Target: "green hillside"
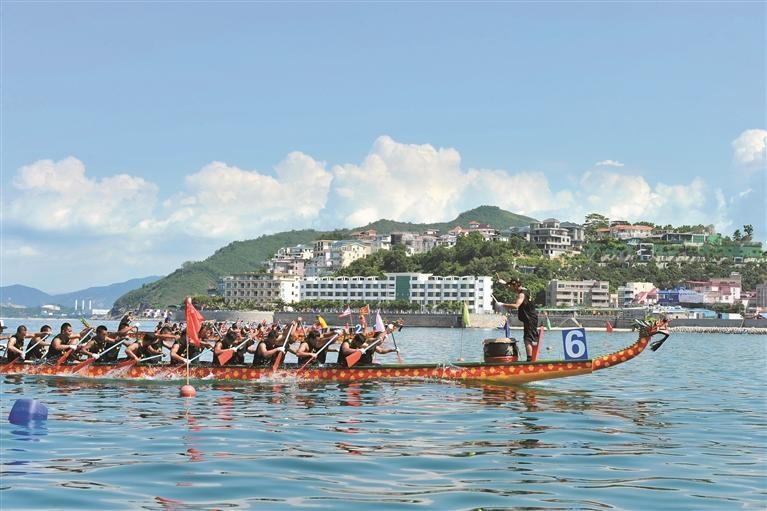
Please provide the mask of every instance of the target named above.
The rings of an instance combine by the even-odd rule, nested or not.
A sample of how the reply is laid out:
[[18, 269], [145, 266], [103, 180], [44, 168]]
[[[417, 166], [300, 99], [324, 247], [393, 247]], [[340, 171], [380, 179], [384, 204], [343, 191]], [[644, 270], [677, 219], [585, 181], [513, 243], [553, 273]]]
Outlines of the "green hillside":
[[311, 230], [292, 231], [262, 236], [252, 240], [233, 242], [219, 250], [203, 261], [185, 263], [182, 267], [165, 277], [134, 290], [120, 297], [114, 304], [115, 312], [149, 307], [162, 308], [181, 304], [185, 296], [202, 294], [206, 294], [208, 289], [215, 287], [221, 276], [252, 271], [258, 271], [264, 268], [262, 263], [274, 255], [280, 247], [308, 244], [318, 239], [346, 239], [352, 231], [375, 229], [380, 234], [387, 234], [396, 231], [407, 231], [420, 232], [427, 229], [439, 229], [442, 233], [458, 225], [466, 227], [471, 220], [491, 225], [498, 229], [505, 229], [511, 226], [522, 226], [528, 224], [535, 219], [508, 212], [494, 206], [482, 206], [461, 214], [452, 221], [430, 224], [414, 224], [382, 219], [362, 227], [350, 230], [338, 230], [327, 232]]

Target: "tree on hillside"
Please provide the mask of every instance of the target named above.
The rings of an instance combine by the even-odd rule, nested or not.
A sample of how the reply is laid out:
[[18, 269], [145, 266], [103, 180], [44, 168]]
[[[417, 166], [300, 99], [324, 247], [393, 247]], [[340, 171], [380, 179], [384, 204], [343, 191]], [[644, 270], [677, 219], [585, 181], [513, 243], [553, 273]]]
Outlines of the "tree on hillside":
[[753, 234], [754, 230], [753, 226], [751, 224], [747, 224], [743, 226], [743, 230], [745, 234], [742, 239], [742, 241], [747, 242], [751, 242], [753, 238]]
[[384, 272], [396, 273], [401, 272], [407, 272], [412, 271], [410, 261], [408, 257], [404, 246], [398, 245], [394, 245], [390, 251], [385, 251], [382, 260], [382, 268]]
[[586, 240], [589, 241], [596, 239], [597, 235], [597, 230], [601, 228], [609, 227], [609, 220], [606, 216], [596, 213], [591, 213], [586, 215], [583, 227], [584, 227], [584, 235]]

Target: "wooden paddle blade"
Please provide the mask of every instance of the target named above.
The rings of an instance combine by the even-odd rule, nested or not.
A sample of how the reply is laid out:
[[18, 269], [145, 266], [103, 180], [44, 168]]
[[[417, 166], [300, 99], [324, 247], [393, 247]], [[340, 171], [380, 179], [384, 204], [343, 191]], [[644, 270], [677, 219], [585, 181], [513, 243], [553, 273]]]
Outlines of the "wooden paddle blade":
[[273, 372], [277, 371], [282, 360], [283, 353], [279, 351], [276, 358], [272, 368]]
[[58, 359], [56, 363], [56, 367], [60, 366], [71, 354], [73, 352], [73, 348], [67, 348], [62, 356]]
[[347, 366], [350, 368], [354, 366], [357, 362], [358, 363], [361, 358], [363, 354], [363, 350], [357, 350], [352, 353], [346, 357]]
[[137, 363], [137, 361], [131, 358], [119, 363], [115, 366], [115, 370], [116, 369], [127, 367]]
[[75, 366], [74, 367], [72, 371], [73, 373], [79, 371], [97, 359], [93, 357], [88, 357], [85, 361], [81, 362]]
[[227, 364], [234, 354], [234, 350], [232, 349], [226, 349], [225, 351], [221, 353], [218, 357], [219, 364], [222, 366]]

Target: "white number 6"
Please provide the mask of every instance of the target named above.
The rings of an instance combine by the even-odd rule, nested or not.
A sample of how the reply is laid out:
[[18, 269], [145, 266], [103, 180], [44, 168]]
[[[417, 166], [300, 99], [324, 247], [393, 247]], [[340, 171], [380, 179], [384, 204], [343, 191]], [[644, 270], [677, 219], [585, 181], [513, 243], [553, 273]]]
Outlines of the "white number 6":
[[585, 329], [573, 329], [569, 330], [562, 330], [565, 358], [568, 360], [584, 360], [588, 359]]

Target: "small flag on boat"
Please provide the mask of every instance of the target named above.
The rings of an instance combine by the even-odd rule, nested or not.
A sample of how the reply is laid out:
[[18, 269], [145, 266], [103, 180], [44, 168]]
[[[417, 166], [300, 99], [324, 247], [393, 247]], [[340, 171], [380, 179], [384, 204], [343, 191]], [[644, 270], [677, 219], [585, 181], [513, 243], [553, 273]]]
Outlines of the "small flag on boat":
[[345, 310], [339, 315], [339, 318], [347, 317], [351, 316], [352, 312], [349, 306], [347, 306]]
[[359, 314], [361, 315], [365, 314], [370, 314], [370, 309], [369, 305], [366, 304], [366, 305], [360, 308], [359, 310]]
[[470, 327], [470, 320], [469, 311], [467, 306], [465, 302], [463, 302], [462, 307], [462, 321], [463, 327]]
[[382, 332], [386, 330], [384, 323], [380, 314], [380, 310], [377, 310], [376, 315], [376, 317], [374, 327], [374, 331], [377, 332]]
[[549, 319], [548, 313], [545, 313], [546, 319], [546, 330], [551, 330], [552, 327], [551, 326], [550, 317]]
[[609, 334], [610, 333], [613, 331], [613, 327], [610, 321], [606, 322], [606, 330]]
[[192, 303], [191, 297], [186, 297], [186, 306], [185, 310], [186, 322], [187, 337], [195, 346], [200, 346], [201, 342], [198, 334], [204, 318], [197, 310]]
[[511, 337], [510, 332], [510, 326], [507, 318], [504, 325], [505, 338], [509, 338]]

